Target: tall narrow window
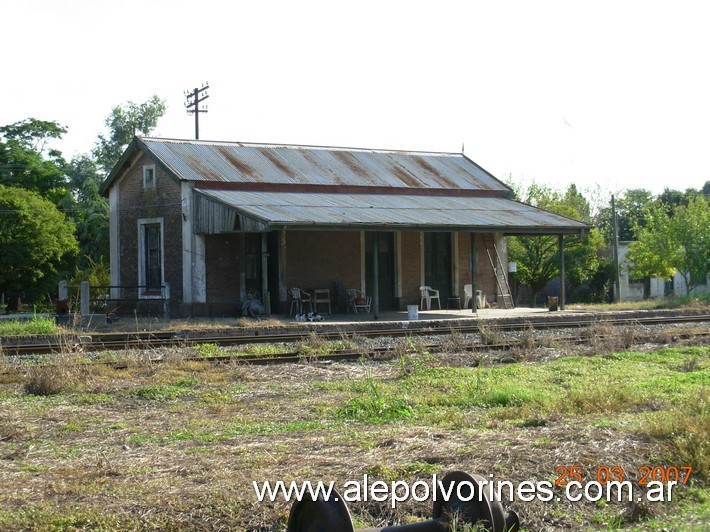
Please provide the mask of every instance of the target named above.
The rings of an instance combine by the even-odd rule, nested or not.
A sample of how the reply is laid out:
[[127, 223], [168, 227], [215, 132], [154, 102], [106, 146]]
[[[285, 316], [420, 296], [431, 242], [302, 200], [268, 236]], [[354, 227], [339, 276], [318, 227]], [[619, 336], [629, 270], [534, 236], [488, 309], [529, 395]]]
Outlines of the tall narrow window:
[[160, 289], [162, 284], [162, 276], [160, 232], [160, 224], [150, 224], [144, 226], [145, 236], [145, 278], [146, 290], [152, 291]]
[[144, 165], [143, 168], [143, 183], [144, 189], [153, 189], [156, 187], [155, 180], [155, 165]]
[[163, 238], [163, 218], [151, 218], [138, 220], [139, 255], [138, 259], [138, 283], [141, 287], [140, 289], [141, 297], [160, 297], [162, 287], [164, 283]]

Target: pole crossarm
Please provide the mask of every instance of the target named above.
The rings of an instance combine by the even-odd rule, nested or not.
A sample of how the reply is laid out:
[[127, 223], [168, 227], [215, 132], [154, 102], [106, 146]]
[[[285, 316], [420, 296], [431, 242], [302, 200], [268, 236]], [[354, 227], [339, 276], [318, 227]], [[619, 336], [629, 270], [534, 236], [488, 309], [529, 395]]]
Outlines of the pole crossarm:
[[203, 84], [202, 88], [195, 88], [191, 91], [185, 91], [185, 94], [187, 101], [185, 105], [187, 112], [195, 115], [195, 139], [199, 141], [199, 113], [208, 113], [207, 106], [201, 109], [199, 104], [209, 98], [206, 90], [210, 88], [207, 82]]

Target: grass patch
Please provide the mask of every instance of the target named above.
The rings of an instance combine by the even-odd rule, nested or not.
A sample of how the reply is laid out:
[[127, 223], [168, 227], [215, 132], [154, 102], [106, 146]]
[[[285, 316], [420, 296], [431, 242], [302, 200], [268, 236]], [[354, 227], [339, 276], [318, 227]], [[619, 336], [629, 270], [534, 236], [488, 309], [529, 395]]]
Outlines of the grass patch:
[[371, 467], [367, 470], [367, 474], [383, 480], [390, 481], [400, 480], [404, 478], [412, 478], [418, 475], [432, 475], [441, 471], [441, 466], [421, 461], [416, 461], [405, 463], [398, 466], [389, 466], [381, 464]]
[[0, 336], [20, 336], [33, 335], [56, 334], [60, 329], [52, 318], [35, 317], [31, 319], [22, 319], [0, 320]]
[[81, 530], [85, 529], [104, 530], [125, 530], [139, 528], [139, 522], [101, 510], [83, 510], [71, 508], [62, 509], [52, 508], [48, 505], [36, 505], [12, 511], [8, 510], [0, 510], [0, 528], [7, 530], [36, 530], [39, 524], [41, 530]]
[[240, 346], [239, 348], [229, 352], [230, 355], [237, 356], [262, 356], [275, 355], [284, 353], [286, 349], [283, 344], [261, 343], [254, 344], [249, 344], [244, 346]]
[[[707, 348], [669, 349], [655, 353], [639, 353], [631, 352], [595, 357], [568, 357], [545, 363], [468, 368], [436, 367], [425, 368], [391, 382], [373, 382], [369, 379], [350, 383], [351, 390], [358, 391], [361, 395], [351, 400], [342, 415], [354, 419], [376, 419], [379, 411], [385, 408], [385, 415], [380, 414], [381, 419], [386, 420], [387, 399], [395, 394], [411, 397], [413, 410], [402, 418], [416, 413], [418, 419], [425, 422], [438, 410], [437, 417], [441, 419], [441, 409], [464, 410], [474, 408], [483, 410], [479, 415], [522, 423], [531, 420], [538, 424], [541, 419], [553, 416], [571, 417], [644, 412], [651, 403], [682, 404], [682, 398], [699, 392], [708, 380], [710, 373], [703, 362], [687, 362], [695, 357], [707, 358]], [[689, 367], [698, 367], [697, 371], [683, 371]]]
[[142, 386], [133, 389], [128, 393], [132, 396], [148, 401], [170, 401], [186, 395], [191, 395], [193, 392], [192, 387], [196, 384], [195, 379], [188, 379], [179, 380], [174, 384], [153, 384]]
[[326, 340], [315, 332], [311, 332], [306, 340], [298, 346], [298, 352], [299, 356], [308, 358], [327, 355], [336, 352], [354, 348], [354, 344], [349, 340], [345, 339], [341, 340]]
[[641, 310], [672, 309], [685, 307], [692, 308], [705, 308], [710, 307], [710, 294], [706, 293], [688, 296], [673, 296], [665, 298], [611, 303], [577, 304], [567, 305], [567, 309], [578, 309], [599, 311], [600, 310]]
[[710, 387], [704, 386], [689, 394], [665, 411], [647, 414], [647, 432], [652, 437], [661, 439], [671, 442], [680, 465], [689, 465], [693, 467], [694, 474], [706, 480], [710, 479]]
[[390, 394], [382, 392], [369, 374], [367, 380], [367, 393], [362, 396], [357, 396], [350, 399], [343, 408], [339, 410], [337, 414], [339, 418], [353, 420], [368, 423], [383, 423], [395, 421], [412, 417], [414, 413], [412, 406], [406, 401]]
[[231, 427], [223, 432], [221, 439], [231, 438], [244, 435], [272, 435], [289, 433], [301, 431], [310, 431], [321, 430], [329, 427], [329, 424], [322, 421], [308, 420], [295, 420], [297, 421], [277, 422], [249, 422]]
[[77, 405], [107, 405], [114, 402], [113, 396], [106, 393], [96, 393], [82, 392], [71, 397], [72, 402]]

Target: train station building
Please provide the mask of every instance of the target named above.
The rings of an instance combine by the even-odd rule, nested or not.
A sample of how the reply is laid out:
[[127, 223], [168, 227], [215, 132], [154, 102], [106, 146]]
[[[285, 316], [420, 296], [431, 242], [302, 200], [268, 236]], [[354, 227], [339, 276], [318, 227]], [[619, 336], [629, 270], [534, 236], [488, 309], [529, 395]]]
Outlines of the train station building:
[[151, 302], [168, 297], [172, 316], [239, 316], [243, 298], [256, 294], [270, 314], [294, 314], [293, 289], [298, 287], [318, 301], [317, 313], [348, 312], [347, 290], [356, 290], [367, 297], [369, 312], [396, 310], [422, 304], [422, 287], [428, 286], [439, 298], [428, 303], [444, 307], [476, 304], [470, 293], [479, 293], [479, 306], [509, 307], [507, 235], [560, 235], [583, 234], [589, 225], [514, 200], [511, 189], [462, 153], [437, 153], [148, 138], [135, 137], [101, 187], [110, 202], [111, 296], [124, 313], [149, 309]]

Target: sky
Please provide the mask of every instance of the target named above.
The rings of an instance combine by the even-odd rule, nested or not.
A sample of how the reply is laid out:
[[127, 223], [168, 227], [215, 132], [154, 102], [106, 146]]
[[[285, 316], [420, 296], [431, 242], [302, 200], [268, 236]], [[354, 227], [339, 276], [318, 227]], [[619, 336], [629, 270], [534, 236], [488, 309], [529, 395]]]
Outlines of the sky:
[[141, 104], [155, 94], [167, 102], [167, 112], [152, 135], [170, 138], [194, 138], [194, 117], [186, 113], [184, 92], [209, 82], [207, 113], [200, 114], [200, 139], [211, 140], [463, 153], [500, 179], [524, 186], [533, 181], [560, 190], [572, 183], [598, 200], [627, 189], [701, 188], [710, 177], [710, 166], [705, 159], [710, 143], [710, 3], [705, 1], [545, 1], [410, 1], [127, 0], [0, 0], [0, 37], [4, 48], [0, 89], [0, 126], [32, 118], [57, 121], [69, 131], [55, 146], [67, 157], [90, 152], [112, 107], [131, 101]]

